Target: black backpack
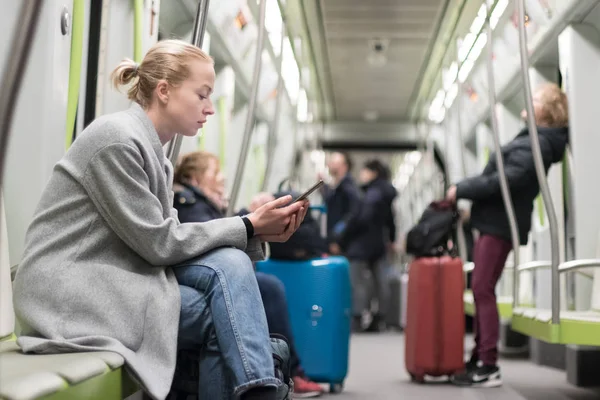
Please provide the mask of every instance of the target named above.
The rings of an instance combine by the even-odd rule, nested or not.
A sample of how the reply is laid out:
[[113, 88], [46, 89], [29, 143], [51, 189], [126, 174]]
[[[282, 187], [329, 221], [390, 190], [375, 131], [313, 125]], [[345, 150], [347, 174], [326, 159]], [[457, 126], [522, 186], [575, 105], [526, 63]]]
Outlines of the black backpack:
[[[270, 256], [272, 259], [285, 260], [308, 260], [322, 257], [323, 254], [328, 252], [328, 248], [326, 240], [321, 236], [319, 222], [313, 218], [309, 212], [296, 232], [290, 238], [287, 242], [281, 243], [273, 242], [269, 243], [270, 251]], [[298, 197], [300, 193], [289, 191], [281, 191], [273, 195], [277, 198], [290, 194], [294, 198]]]
[[459, 215], [455, 204], [447, 201], [432, 202], [426, 209], [418, 222], [408, 233], [406, 239], [406, 252], [417, 257], [437, 257], [446, 254], [456, 255], [454, 245], [449, 249], [448, 242], [449, 240], [453, 242], [453, 235], [456, 229]]

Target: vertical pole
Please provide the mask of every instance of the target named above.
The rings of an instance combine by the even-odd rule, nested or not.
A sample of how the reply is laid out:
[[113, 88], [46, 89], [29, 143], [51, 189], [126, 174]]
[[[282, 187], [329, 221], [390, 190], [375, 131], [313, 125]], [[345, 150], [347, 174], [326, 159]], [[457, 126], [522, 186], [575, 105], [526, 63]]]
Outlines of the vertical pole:
[[496, 109], [496, 104], [495, 81], [493, 59], [493, 47], [494, 43], [493, 36], [493, 31], [490, 20], [491, 14], [491, 9], [489, 0], [485, 1], [487, 6], [486, 22], [488, 57], [487, 63], [489, 100], [490, 106], [490, 114], [492, 131], [492, 135], [494, 142], [496, 161], [499, 174], [500, 186], [505, 209], [507, 213], [511, 235], [511, 239], [513, 250], [514, 275], [513, 286], [513, 307], [518, 307], [518, 274], [520, 242], [517, 222], [509, 186], [504, 167], [500, 138], [498, 119]]
[[242, 144], [239, 157], [227, 211], [227, 215], [231, 216], [238, 198], [241, 187], [247, 157], [255, 121], [259, 83], [262, 64], [262, 54], [264, 46], [265, 34], [265, 30], [266, 0], [260, 0], [259, 11], [257, 44], [250, 95], [249, 96], [249, 103], [244, 132], [242, 139]]
[[560, 261], [557, 217], [546, 177], [535, 118], [533, 103], [533, 99], [529, 74], [529, 56], [528, 52], [525, 19], [525, 0], [517, 0], [517, 10], [519, 21], [518, 29], [519, 33], [519, 42], [522, 76], [525, 95], [525, 102], [527, 113], [527, 119], [531, 144], [536, 172], [541, 193], [548, 217], [550, 234], [551, 250], [551, 277], [552, 297], [551, 301], [552, 315], [552, 324], [557, 325], [560, 323], [560, 286], [558, 265]]
[[277, 145], [278, 129], [280, 118], [282, 95], [284, 88], [283, 73], [282, 69], [283, 65], [283, 46], [286, 30], [285, 21], [282, 20], [282, 25], [281, 40], [279, 52], [279, 60], [278, 79], [276, 89], [275, 110], [273, 120], [270, 125], [267, 140], [267, 161], [264, 173], [264, 175], [261, 187], [261, 191], [266, 191], [267, 189], [272, 168], [275, 150]]
[[37, 23], [42, 6], [43, 0], [21, 0], [21, 7], [19, 15], [16, 21], [16, 25], [11, 45], [8, 51], [0, 84], [0, 187], [2, 183], [6, 153], [15, 106], [17, 102], [21, 84], [25, 71], [37, 28]]
[[[200, 0], [198, 4], [197, 12], [194, 24], [192, 38], [192, 43], [197, 47], [201, 48], [202, 46], [208, 18], [208, 13], [210, 0]], [[167, 156], [173, 165], [175, 165], [180, 151], [183, 138], [181, 135], [177, 134], [168, 144], [167, 151]]]

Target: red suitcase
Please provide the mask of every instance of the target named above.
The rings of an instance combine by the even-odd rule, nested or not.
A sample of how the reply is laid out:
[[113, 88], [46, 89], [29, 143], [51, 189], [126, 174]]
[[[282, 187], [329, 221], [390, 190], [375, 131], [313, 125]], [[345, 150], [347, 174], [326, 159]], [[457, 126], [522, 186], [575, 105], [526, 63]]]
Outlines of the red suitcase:
[[423, 382], [426, 375], [435, 377], [454, 374], [464, 369], [464, 310], [463, 302], [464, 280], [461, 258], [443, 257], [416, 258], [411, 264], [409, 270], [407, 309], [407, 325], [405, 331], [405, 365], [413, 381]]

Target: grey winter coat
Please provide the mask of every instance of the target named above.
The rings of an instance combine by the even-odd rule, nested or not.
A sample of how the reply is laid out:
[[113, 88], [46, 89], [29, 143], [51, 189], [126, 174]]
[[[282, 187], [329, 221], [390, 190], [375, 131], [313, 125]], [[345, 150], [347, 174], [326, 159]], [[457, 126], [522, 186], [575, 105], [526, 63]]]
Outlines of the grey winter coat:
[[180, 224], [173, 208], [172, 165], [166, 157], [153, 124], [139, 105], [134, 104], [129, 110], [101, 117], [89, 126], [55, 167], [27, 232], [25, 253], [14, 282], [14, 306], [23, 330], [18, 342], [25, 352], [48, 353], [102, 350], [114, 351], [124, 357], [129, 368], [154, 398], [163, 399], [168, 394], [175, 368], [180, 299], [178, 284], [170, 267], [219, 247], [232, 246], [246, 251], [252, 260], [263, 259], [263, 249], [257, 238], [247, 242], [246, 228], [241, 218], [237, 217], [202, 223]]

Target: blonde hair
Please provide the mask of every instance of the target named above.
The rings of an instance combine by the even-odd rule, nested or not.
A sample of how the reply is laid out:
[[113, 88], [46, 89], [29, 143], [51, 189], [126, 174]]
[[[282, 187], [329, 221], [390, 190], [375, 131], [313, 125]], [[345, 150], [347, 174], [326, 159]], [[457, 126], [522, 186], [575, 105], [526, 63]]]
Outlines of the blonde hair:
[[202, 61], [214, 64], [213, 59], [203, 51], [194, 45], [178, 40], [164, 40], [156, 43], [145, 56], [140, 65], [130, 59], [124, 59], [111, 74], [111, 78], [114, 88], [134, 82], [128, 91], [128, 98], [145, 108], [149, 106], [152, 99], [153, 92], [160, 80], [164, 80], [170, 85], [175, 87], [188, 78], [190, 73], [189, 68], [190, 63], [195, 60]]
[[188, 183], [191, 179], [203, 176], [206, 171], [209, 167], [210, 161], [214, 160], [218, 163], [218, 157], [210, 152], [202, 151], [195, 151], [197, 152], [188, 153], [181, 157], [179, 162], [175, 169], [174, 176], [174, 181], [177, 183]]
[[562, 91], [558, 85], [554, 83], [547, 83], [539, 86], [536, 91], [539, 96], [541, 107], [541, 115], [537, 116], [538, 119], [537, 124], [549, 127], [567, 127], [569, 122], [568, 107], [568, 102], [566, 94]]

